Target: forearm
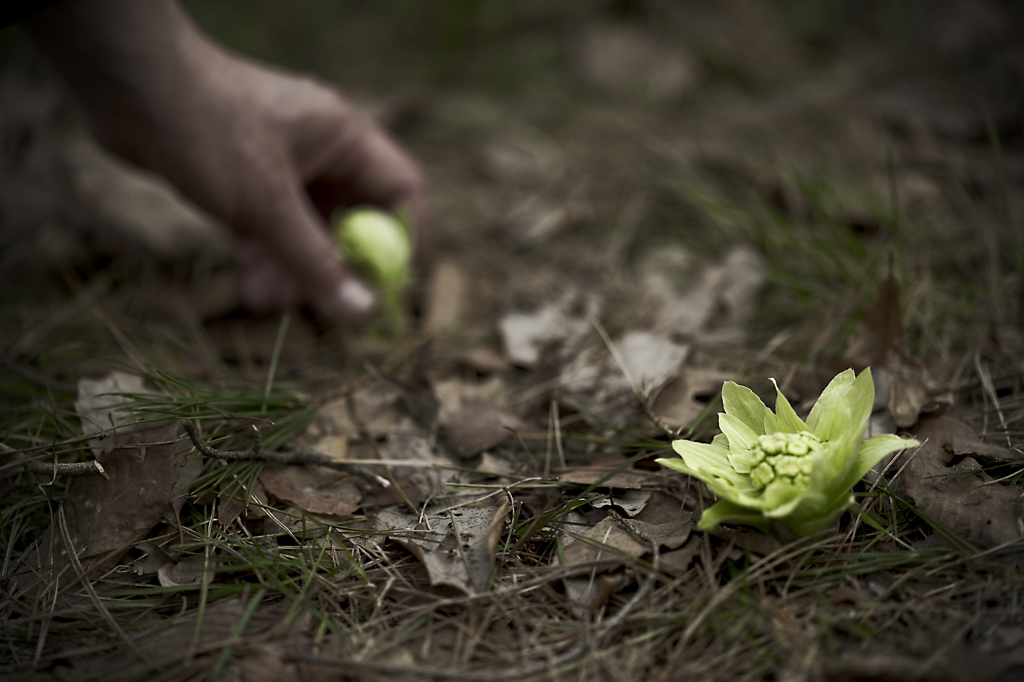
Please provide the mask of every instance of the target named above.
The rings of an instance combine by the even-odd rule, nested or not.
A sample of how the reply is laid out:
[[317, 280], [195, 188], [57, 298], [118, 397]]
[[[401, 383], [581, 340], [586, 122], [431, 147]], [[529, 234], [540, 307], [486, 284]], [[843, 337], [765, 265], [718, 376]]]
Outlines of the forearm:
[[28, 19], [24, 24], [34, 41], [65, 79], [77, 99], [81, 102], [90, 126], [101, 141], [118, 154], [143, 165], [150, 165], [149, 150], [143, 143], [157, 135], [168, 105], [192, 94], [188, 92], [195, 70], [216, 51], [173, 0], [62, 0]]

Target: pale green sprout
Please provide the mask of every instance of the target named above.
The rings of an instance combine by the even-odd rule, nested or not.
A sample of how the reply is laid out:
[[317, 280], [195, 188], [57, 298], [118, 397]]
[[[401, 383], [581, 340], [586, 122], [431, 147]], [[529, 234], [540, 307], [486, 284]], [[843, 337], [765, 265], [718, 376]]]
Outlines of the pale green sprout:
[[732, 382], [724, 382], [722, 396], [725, 412], [719, 415], [720, 434], [709, 444], [676, 439], [672, 445], [679, 457], [656, 460], [665, 467], [694, 476], [705, 483], [721, 499], [704, 512], [697, 527], [707, 530], [723, 522], [751, 525], [767, 531], [775, 524], [800, 537], [828, 529], [853, 502], [852, 487], [879, 461], [893, 452], [920, 445], [917, 441], [886, 434], [863, 439], [874, 398], [874, 388], [869, 368], [857, 376], [851, 368], [836, 376], [818, 398], [806, 421], [801, 420], [777, 386], [776, 409], [774, 413], [749, 389]]
[[402, 321], [401, 309], [404, 291], [409, 279], [412, 249], [407, 230], [401, 221], [392, 214], [375, 208], [364, 207], [350, 210], [335, 219], [335, 236], [344, 260], [362, 272], [381, 293], [383, 311], [393, 324], [400, 326]]

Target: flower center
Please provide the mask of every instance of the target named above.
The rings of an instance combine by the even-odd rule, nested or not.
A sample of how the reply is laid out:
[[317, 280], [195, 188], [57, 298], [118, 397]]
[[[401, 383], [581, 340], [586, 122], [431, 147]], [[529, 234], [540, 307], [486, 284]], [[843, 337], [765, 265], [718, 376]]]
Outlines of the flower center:
[[761, 489], [778, 478], [788, 479], [790, 483], [804, 488], [808, 486], [814, 461], [813, 455], [823, 447], [819, 438], [809, 432], [779, 433], [759, 436], [756, 445], [750, 450], [753, 464], [750, 473], [751, 480], [756, 489]]

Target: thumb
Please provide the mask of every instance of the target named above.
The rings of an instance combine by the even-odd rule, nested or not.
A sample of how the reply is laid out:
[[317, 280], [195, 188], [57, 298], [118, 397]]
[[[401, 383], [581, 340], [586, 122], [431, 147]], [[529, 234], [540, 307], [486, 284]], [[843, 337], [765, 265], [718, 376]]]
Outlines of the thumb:
[[252, 216], [247, 233], [257, 244], [256, 253], [263, 252], [250, 260], [245, 289], [248, 302], [255, 309], [280, 307], [294, 300], [295, 294], [321, 314], [342, 324], [355, 324], [363, 320], [374, 308], [376, 300], [370, 288], [361, 280], [339, 258], [336, 245], [326, 225], [305, 194], [291, 183], [276, 186], [271, 200], [262, 202], [266, 210]]

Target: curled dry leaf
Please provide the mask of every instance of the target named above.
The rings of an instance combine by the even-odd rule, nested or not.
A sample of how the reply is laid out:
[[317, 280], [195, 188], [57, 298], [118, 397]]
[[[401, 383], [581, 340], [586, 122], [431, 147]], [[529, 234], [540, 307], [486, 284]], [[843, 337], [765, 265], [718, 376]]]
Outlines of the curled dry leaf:
[[419, 516], [391, 507], [382, 509], [377, 515], [379, 529], [396, 531], [388, 535], [408, 550], [421, 561], [428, 573], [431, 585], [453, 587], [471, 596], [485, 590], [494, 565], [494, 552], [504, 527], [505, 518], [510, 508], [507, 500], [492, 506], [467, 506], [446, 510], [436, 510], [425, 515], [421, 524]]
[[[656, 326], [657, 331], [706, 342], [743, 340], [747, 325], [755, 311], [759, 294], [765, 283], [767, 268], [764, 257], [759, 251], [747, 246], [738, 246], [728, 253], [720, 262], [702, 269], [696, 279], [683, 286], [675, 282], [672, 273], [664, 273], [657, 277], [658, 266], [645, 267], [645, 278], [649, 287], [662, 294], [662, 303]], [[659, 254], [652, 254], [656, 262]]]
[[976, 458], [992, 456], [994, 448], [1011, 459], [1015, 452], [986, 444], [964, 423], [950, 417], [923, 419], [916, 435], [923, 444], [899, 477], [903, 495], [925, 514], [969, 542], [984, 549], [1019, 540], [1024, 522], [1024, 510], [1020, 493], [1016, 487], [994, 483]]
[[[202, 581], [207, 568], [207, 556], [190, 556], [178, 562], [165, 564], [157, 570], [159, 584], [163, 587], [170, 587], [194, 584]], [[216, 564], [216, 559], [210, 557], [209, 562], [209, 570], [214, 571]]]

